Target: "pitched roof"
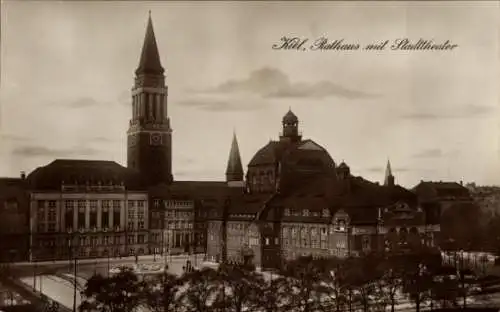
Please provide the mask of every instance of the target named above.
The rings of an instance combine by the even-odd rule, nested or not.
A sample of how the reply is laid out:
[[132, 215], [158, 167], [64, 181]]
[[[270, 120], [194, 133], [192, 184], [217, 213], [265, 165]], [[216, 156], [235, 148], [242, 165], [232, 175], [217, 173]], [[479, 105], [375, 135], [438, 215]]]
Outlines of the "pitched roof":
[[440, 182], [426, 181], [422, 181], [412, 189], [418, 193], [420, 189], [425, 188], [431, 190], [435, 196], [440, 197], [470, 197], [470, 193], [468, 189], [464, 186], [459, 183], [455, 182], [446, 182], [438, 181]]
[[138, 75], [141, 74], [150, 74], [161, 75], [164, 73], [164, 69], [161, 64], [159, 53], [151, 19], [151, 15], [149, 15], [147, 27], [138, 68], [137, 68], [135, 73]]
[[100, 182], [104, 184], [108, 183], [119, 184], [123, 183], [126, 188], [138, 190], [143, 188], [143, 180], [139, 173], [135, 170], [124, 167], [113, 161], [91, 160], [57, 159], [45, 166], [39, 167], [30, 173], [27, 178], [28, 183], [31, 188], [42, 189], [59, 189], [63, 183], [70, 184], [82, 184], [91, 183], [91, 184]]

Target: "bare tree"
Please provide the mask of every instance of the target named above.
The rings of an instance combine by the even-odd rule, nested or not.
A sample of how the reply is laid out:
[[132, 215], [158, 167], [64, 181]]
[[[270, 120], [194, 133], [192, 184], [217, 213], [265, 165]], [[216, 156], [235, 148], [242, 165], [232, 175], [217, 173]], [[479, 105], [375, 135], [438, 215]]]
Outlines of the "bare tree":
[[205, 312], [212, 311], [213, 309], [212, 305], [220, 289], [220, 285], [217, 271], [210, 268], [205, 268], [185, 273], [181, 278], [184, 284], [185, 289], [183, 290], [178, 299], [179, 304], [182, 304], [185, 309], [189, 312]]

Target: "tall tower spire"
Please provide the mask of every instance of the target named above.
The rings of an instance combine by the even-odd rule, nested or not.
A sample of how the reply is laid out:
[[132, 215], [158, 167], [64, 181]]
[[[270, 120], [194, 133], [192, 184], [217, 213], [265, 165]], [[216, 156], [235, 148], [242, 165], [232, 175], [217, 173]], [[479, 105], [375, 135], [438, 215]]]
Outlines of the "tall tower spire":
[[138, 68], [135, 70], [136, 75], [145, 74], [163, 75], [164, 69], [161, 64], [159, 53], [156, 40], [155, 35], [153, 28], [151, 16], [151, 11], [149, 11], [149, 15], [148, 20], [145, 37], [143, 44], [141, 55]]
[[389, 161], [388, 159], [385, 174], [384, 186], [394, 186], [395, 182], [395, 179], [392, 173], [391, 165], [390, 163], [390, 159]]
[[243, 181], [243, 177], [244, 175], [242, 163], [237, 140], [236, 134], [233, 130], [233, 137], [227, 165], [226, 174], [226, 181], [229, 182]]
[[132, 90], [132, 117], [129, 124], [128, 139], [127, 166], [140, 172], [148, 184], [168, 183], [172, 182], [172, 132], [168, 115], [167, 104], [168, 89], [165, 83], [164, 69], [161, 64], [150, 12], [149, 14], [144, 41], [138, 67], [135, 72], [136, 76], [134, 86]]

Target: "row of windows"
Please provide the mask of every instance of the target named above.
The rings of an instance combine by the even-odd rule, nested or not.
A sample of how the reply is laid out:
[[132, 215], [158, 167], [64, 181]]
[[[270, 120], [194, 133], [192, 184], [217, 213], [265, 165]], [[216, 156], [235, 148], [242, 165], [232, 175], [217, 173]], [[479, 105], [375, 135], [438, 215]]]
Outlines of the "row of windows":
[[[121, 200], [63, 200], [65, 209], [83, 208], [89, 207], [96, 210], [100, 202], [103, 209], [114, 208], [120, 208], [125, 201]], [[46, 208], [56, 208], [57, 204], [57, 200], [37, 200], [37, 208], [40, 210]], [[133, 207], [142, 208], [146, 207], [146, 200], [128, 200], [128, 207]]]
[[163, 217], [164, 216], [168, 218], [181, 219], [192, 219], [194, 215], [194, 213], [192, 212], [181, 211], [177, 211], [173, 210], [174, 211], [167, 211], [166, 214], [161, 213], [157, 211], [152, 212], [152, 218], [156, 218], [159, 219]]
[[188, 201], [172, 200], [168, 200], [154, 199], [153, 202], [153, 206], [156, 208], [165, 207], [169, 208], [170, 207], [190, 207], [194, 205], [193, 201]]
[[330, 210], [328, 209], [323, 209], [320, 216], [320, 213], [316, 211], [311, 212], [309, 209], [295, 209], [285, 208], [284, 211], [284, 215], [287, 216], [297, 216], [310, 217], [308, 216], [317, 217], [326, 217], [324, 218], [330, 217]]

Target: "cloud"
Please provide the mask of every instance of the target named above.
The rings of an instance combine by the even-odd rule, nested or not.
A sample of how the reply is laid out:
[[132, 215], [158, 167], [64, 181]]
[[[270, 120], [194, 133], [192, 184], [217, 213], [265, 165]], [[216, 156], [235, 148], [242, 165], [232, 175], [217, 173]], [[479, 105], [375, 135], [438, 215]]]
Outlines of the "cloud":
[[80, 98], [74, 101], [69, 103], [69, 106], [75, 108], [86, 108], [95, 106], [100, 104], [98, 101], [93, 98], [87, 97], [82, 97], [84, 98]]
[[198, 97], [193, 97], [189, 99], [184, 100], [177, 102], [181, 105], [200, 109], [206, 111], [216, 112], [231, 111], [249, 111], [261, 109], [265, 107], [265, 101], [253, 101], [246, 99], [225, 99], [227, 100], [206, 96], [202, 96]]
[[230, 80], [215, 87], [204, 91], [199, 92], [204, 93], [230, 94], [239, 93], [249, 93], [258, 95], [264, 98], [306, 98], [321, 99], [327, 97], [340, 97], [348, 99], [358, 99], [379, 97], [377, 95], [347, 88], [329, 81], [321, 81], [313, 83], [299, 82], [291, 82], [288, 76], [278, 69], [267, 67], [251, 72], [247, 78], [238, 80]]
[[438, 148], [429, 148], [431, 149], [426, 149], [413, 155], [412, 157], [415, 158], [438, 158], [448, 156], [456, 156], [460, 154], [460, 150], [454, 150], [448, 151], [446, 152]]
[[435, 148], [431, 148], [433, 149], [427, 149], [413, 155], [414, 158], [437, 158], [442, 157], [444, 153], [443, 152], [441, 149]]
[[478, 105], [472, 105], [464, 105], [455, 107], [444, 112], [420, 112], [401, 115], [401, 118], [405, 119], [418, 120], [436, 120], [449, 119], [472, 118], [491, 114], [492, 112], [496, 111], [496, 108], [492, 106]]
[[65, 157], [77, 157], [94, 155], [99, 154], [100, 151], [95, 149], [89, 148], [60, 149], [47, 147], [43, 146], [23, 146], [14, 148], [12, 153], [17, 156], [25, 157], [29, 158], [34, 157], [41, 157], [39, 156], [48, 157], [58, 158]]
[[93, 137], [89, 139], [89, 142], [102, 143], [107, 143], [116, 142], [120, 141], [121, 143], [121, 140], [119, 140], [107, 137], [101, 136], [96, 136], [98, 137]]
[[[376, 167], [374, 167], [366, 168], [364, 171], [376, 173], [385, 173], [386, 167], [378, 166]], [[402, 167], [399, 167], [390, 169], [394, 172], [404, 172], [413, 171], [409, 168]]]
[[17, 142], [23, 142], [30, 141], [33, 139], [28, 137], [19, 135], [4, 133], [5, 134], [0, 134], [0, 139], [5, 140]]

